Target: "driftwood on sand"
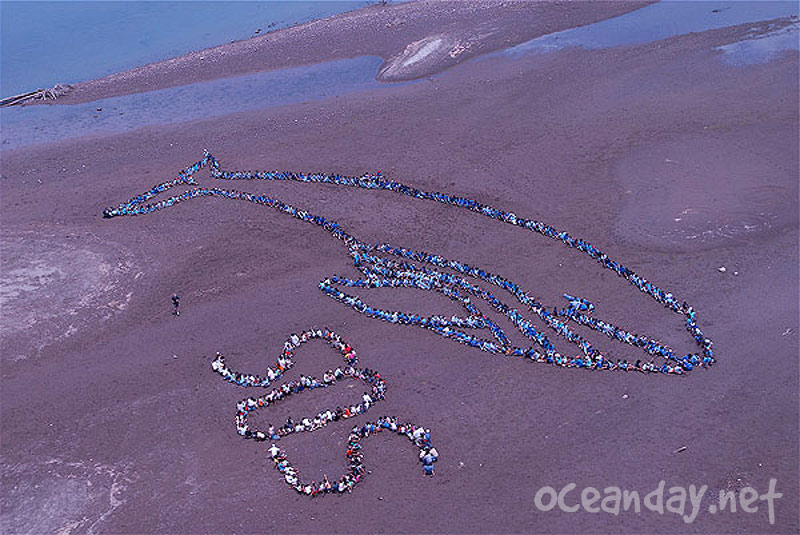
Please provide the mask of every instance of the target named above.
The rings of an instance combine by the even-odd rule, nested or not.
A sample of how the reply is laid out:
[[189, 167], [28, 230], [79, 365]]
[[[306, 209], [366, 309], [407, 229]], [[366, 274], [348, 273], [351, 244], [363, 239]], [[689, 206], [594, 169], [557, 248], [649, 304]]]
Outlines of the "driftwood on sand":
[[44, 101], [49, 100], [55, 100], [73, 88], [68, 84], [57, 84], [51, 88], [41, 89], [0, 99], [0, 107], [19, 105], [34, 101], [40, 100]]

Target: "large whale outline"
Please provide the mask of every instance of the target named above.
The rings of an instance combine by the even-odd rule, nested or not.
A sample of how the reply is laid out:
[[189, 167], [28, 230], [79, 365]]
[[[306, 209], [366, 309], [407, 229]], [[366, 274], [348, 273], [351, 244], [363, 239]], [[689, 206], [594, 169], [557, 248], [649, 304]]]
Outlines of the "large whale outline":
[[[439, 335], [488, 352], [516, 356], [569, 368], [630, 371], [681, 375], [698, 366], [709, 367], [715, 362], [711, 341], [699, 328], [694, 308], [609, 257], [591, 244], [540, 222], [482, 204], [475, 200], [438, 192], [428, 192], [386, 178], [379, 173], [355, 177], [336, 174], [313, 174], [259, 171], [224, 171], [210, 152], [206, 151], [202, 159], [180, 172], [174, 179], [162, 183], [116, 207], [103, 210], [106, 218], [147, 214], [196, 197], [215, 197], [246, 201], [268, 206], [308, 223], [319, 226], [344, 243], [361, 278], [333, 276], [320, 281], [319, 287], [328, 296], [371, 318], [429, 329]], [[547, 307], [510, 280], [466, 263], [436, 255], [381, 243], [368, 245], [346, 231], [338, 223], [264, 195], [218, 188], [193, 187], [175, 196], [152, 203], [152, 199], [180, 185], [199, 186], [192, 176], [207, 165], [210, 169], [211, 177], [223, 180], [284, 180], [392, 191], [416, 198], [455, 206], [550, 237], [585, 253], [604, 267], [613, 271], [670, 310], [685, 317], [685, 326], [700, 348], [700, 352], [679, 356], [668, 346], [648, 336], [630, 332], [592, 315], [595, 305], [582, 298], [564, 294], [568, 304], [561, 309]], [[423, 316], [373, 307], [357, 296], [339, 288], [412, 288], [439, 292], [461, 305], [469, 315], [463, 317]], [[639, 348], [652, 357], [649, 362], [610, 359], [569, 327], [569, 321], [606, 334], [610, 338]], [[510, 293], [525, 310], [533, 313], [557, 334], [578, 347], [582, 353], [571, 357], [560, 354], [543, 332], [539, 331], [520, 311], [507, 305], [486, 289], [469, 281], [467, 277], [480, 280]], [[543, 350], [533, 346], [526, 348], [514, 346], [498, 324], [481, 312], [476, 303], [482, 301], [509, 319], [522, 334]], [[240, 401], [236, 419], [238, 432], [248, 438], [271, 440], [264, 432], [250, 430], [246, 422], [247, 412], [281, 400], [264, 396]], [[242, 386], [266, 387], [286, 370], [272, 371], [273, 379], [230, 372], [220, 354], [212, 365], [223, 377]], [[386, 417], [353, 429], [349, 441], [357, 444], [360, 438], [381, 430], [387, 421]], [[432, 447], [429, 442], [418, 443], [418, 426], [404, 424], [399, 427], [420, 449], [421, 455]], [[345, 486], [347, 491], [361, 479], [360, 452], [357, 457], [358, 473], [354, 476], [350, 447], [351, 476]], [[338, 335], [327, 330], [310, 329], [303, 334], [304, 338], [326, 338], [320, 333], [328, 333], [339, 341]], [[273, 444], [270, 452], [280, 470], [286, 456]], [[317, 487], [308, 492], [310, 485], [289, 483], [300, 492], [316, 495]], [[469, 333], [467, 329], [478, 331], [488, 328], [494, 340]], [[298, 346], [289, 340], [283, 354]], [[310, 425], [313, 430], [328, 424], [323, 412], [322, 425]], [[328, 386], [325, 381], [315, 380], [321, 386]]]

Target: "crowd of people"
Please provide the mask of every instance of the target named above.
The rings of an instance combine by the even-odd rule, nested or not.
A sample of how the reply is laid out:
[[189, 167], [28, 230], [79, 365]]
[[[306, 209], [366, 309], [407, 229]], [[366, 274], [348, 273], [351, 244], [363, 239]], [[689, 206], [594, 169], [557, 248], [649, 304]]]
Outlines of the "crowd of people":
[[[286, 455], [275, 443], [284, 437], [295, 433], [312, 432], [336, 421], [349, 419], [364, 413], [375, 403], [382, 401], [385, 397], [386, 383], [379, 373], [368, 368], [356, 368], [357, 358], [355, 350], [335, 333], [326, 329], [312, 329], [298, 334], [292, 334], [286, 342], [275, 367], [268, 367], [263, 376], [234, 372], [228, 368], [222, 355], [218, 352], [211, 368], [225, 379], [240, 386], [266, 388], [294, 365], [295, 350], [302, 344], [314, 339], [322, 339], [344, 356], [344, 365], [326, 371], [321, 378], [301, 375], [298, 380], [286, 382], [262, 396], [246, 398], [237, 404], [236, 423], [238, 433], [245, 438], [272, 442], [269, 450], [272, 460], [286, 482], [299, 493], [312, 496], [321, 494], [349, 492], [361, 479], [365, 473], [360, 440], [385, 430], [389, 430], [407, 437], [419, 450], [419, 459], [426, 475], [434, 475], [434, 464], [438, 459], [438, 453], [431, 442], [430, 430], [408, 423], [399, 423], [396, 417], [385, 416], [352, 428], [347, 440], [347, 456], [349, 469], [339, 480], [332, 482], [325, 476], [322, 481], [302, 482], [297, 470], [289, 461]], [[277, 403], [291, 395], [304, 391], [331, 386], [340, 381], [350, 379], [361, 380], [367, 385], [360, 402], [352, 405], [323, 410], [314, 415], [301, 418], [297, 421], [290, 417], [280, 429], [270, 423], [266, 431], [251, 429], [247, 419], [250, 413]]]
[[[211, 197], [246, 201], [270, 207], [305, 222], [319, 226], [344, 243], [361, 278], [333, 276], [320, 282], [319, 287], [327, 295], [366, 316], [396, 324], [418, 326], [465, 345], [493, 353], [519, 357], [569, 368], [630, 371], [683, 375], [696, 367], [709, 367], [715, 362], [711, 340], [700, 329], [693, 307], [612, 259], [592, 244], [542, 223], [465, 198], [440, 192], [428, 192], [387, 179], [379, 173], [353, 177], [334, 174], [252, 171], [223, 171], [214, 157], [206, 151], [203, 159], [181, 171], [175, 178], [102, 213], [106, 218], [148, 214], [196, 197]], [[662, 342], [645, 335], [634, 333], [593, 316], [595, 306], [585, 299], [564, 293], [566, 305], [560, 308], [546, 306], [510, 280], [466, 263], [409, 248], [363, 242], [344, 230], [338, 223], [267, 196], [228, 189], [199, 187], [192, 175], [207, 165], [213, 178], [224, 180], [284, 180], [393, 191], [404, 195], [463, 208], [487, 217], [541, 234], [583, 252], [603, 267], [612, 271], [673, 312], [683, 316], [686, 328], [699, 348], [698, 352], [681, 355]], [[463, 317], [428, 316], [373, 307], [346, 288], [413, 288], [438, 292], [459, 303], [468, 314]], [[305, 378], [287, 384], [263, 397], [245, 401], [245, 412], [237, 415], [237, 429], [247, 437], [265, 440], [288, 432], [286, 426], [274, 433], [254, 433], [246, 426], [246, 412], [264, 403], [273, 402], [293, 392], [327, 386], [331, 378], [359, 378], [372, 385], [362, 403], [349, 408], [349, 412], [359, 414], [383, 396], [384, 382], [378, 377], [349, 365], [320, 380]], [[602, 333], [611, 339], [640, 349], [648, 355], [634, 362], [608, 357], [572, 329], [570, 322]], [[469, 279], [483, 282], [507, 292], [526, 310], [531, 312], [553, 331], [578, 348], [579, 353], [570, 356], [560, 353], [544, 333], [519, 311]], [[478, 303], [484, 303], [510, 320], [520, 332], [535, 345], [528, 347], [515, 347], [500, 326], [480, 310]], [[215, 363], [215, 369], [226, 371], [228, 379], [244, 386], [266, 386], [282, 373], [287, 361], [268, 371], [266, 377], [244, 376], [228, 371], [220, 357]], [[326, 411], [290, 427], [292, 432], [312, 430], [328, 423], [337, 413]], [[148, 201], [179, 185], [196, 186], [177, 195], [155, 202]], [[473, 333], [485, 329], [489, 331], [491, 339]], [[426, 473], [433, 473], [433, 463], [427, 463]], [[351, 481], [362, 473], [350, 473]], [[359, 430], [355, 435], [367, 436]]]

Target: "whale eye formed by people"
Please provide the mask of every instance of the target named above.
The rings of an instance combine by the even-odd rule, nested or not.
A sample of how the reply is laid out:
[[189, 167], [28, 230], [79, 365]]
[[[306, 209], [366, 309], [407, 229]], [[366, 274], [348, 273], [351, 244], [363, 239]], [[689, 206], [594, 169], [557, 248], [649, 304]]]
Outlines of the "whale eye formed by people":
[[[715, 363], [712, 341], [701, 331], [694, 307], [621, 264], [590, 243], [544, 223], [467, 198], [446, 193], [422, 190], [387, 178], [380, 173], [357, 176], [279, 171], [226, 171], [206, 149], [203, 158], [162, 183], [120, 205], [102, 211], [105, 218], [146, 215], [192, 199], [205, 197], [254, 203], [323, 229], [332, 237], [342, 242], [360, 278], [332, 275], [319, 282], [319, 289], [327, 296], [370, 319], [425, 329], [468, 348], [565, 368], [603, 372], [621, 371], [682, 376], [697, 368], [709, 368]], [[564, 292], [562, 307], [547, 306], [513, 281], [475, 265], [407, 247], [364, 242], [332, 220], [263, 194], [198, 185], [193, 175], [208, 167], [212, 178], [225, 181], [286, 181], [388, 191], [418, 199], [452, 206], [550, 238], [579, 251], [682, 318], [686, 329], [699, 350], [682, 355], [660, 340], [625, 329], [595, 315], [595, 305], [587, 299]], [[355, 349], [338, 334], [325, 328], [313, 327], [289, 336], [278, 356], [276, 364], [261, 375], [236, 372], [227, 367], [224, 356], [218, 352], [211, 366], [222, 378], [241, 387], [268, 390], [266, 394], [248, 397], [237, 404], [235, 423], [238, 434], [247, 439], [270, 443], [269, 456], [287, 484], [300, 494], [311, 496], [350, 492], [366, 474], [360, 445], [363, 439], [387, 430], [406, 437], [418, 449], [424, 475], [432, 476], [439, 454], [431, 440], [431, 430], [388, 415], [352, 428], [346, 442], [347, 471], [340, 479], [305, 482], [277, 443], [287, 435], [311, 432], [367, 412], [373, 405], [384, 400], [388, 382], [376, 370], [359, 367]], [[344, 407], [328, 408], [308, 417], [290, 419], [282, 426], [269, 425], [265, 430], [251, 428], [247, 418], [252, 412], [272, 406], [291, 396], [351, 380], [363, 382], [364, 391], [359, 401]], [[410, 288], [441, 293], [462, 307], [466, 313], [449, 317], [386, 309], [369, 304], [355, 292], [377, 288]], [[293, 366], [297, 347], [317, 338], [341, 353], [345, 364], [325, 371], [321, 378], [304, 376], [272, 388], [272, 384]], [[610, 339], [637, 348], [646, 355], [632, 363], [604, 353], [575, 331], [575, 326], [597, 331]], [[480, 309], [495, 311], [509, 320], [530, 344], [527, 348], [514, 345], [499, 324]], [[578, 349], [572, 356], [559, 352], [542, 329], [532, 323], [535, 316], [553, 333]], [[180, 186], [189, 188], [169, 198], [154, 199]], [[172, 295], [175, 316], [179, 314], [179, 295]], [[474, 281], [485, 284], [491, 292]]]

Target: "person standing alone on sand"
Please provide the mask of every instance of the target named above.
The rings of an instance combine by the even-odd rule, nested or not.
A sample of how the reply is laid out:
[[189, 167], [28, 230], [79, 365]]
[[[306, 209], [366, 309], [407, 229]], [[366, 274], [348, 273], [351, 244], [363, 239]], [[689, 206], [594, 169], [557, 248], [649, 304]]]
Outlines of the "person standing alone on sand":
[[178, 294], [174, 292], [171, 298], [174, 309], [173, 315], [179, 316], [180, 315], [179, 306], [179, 302], [180, 298]]

